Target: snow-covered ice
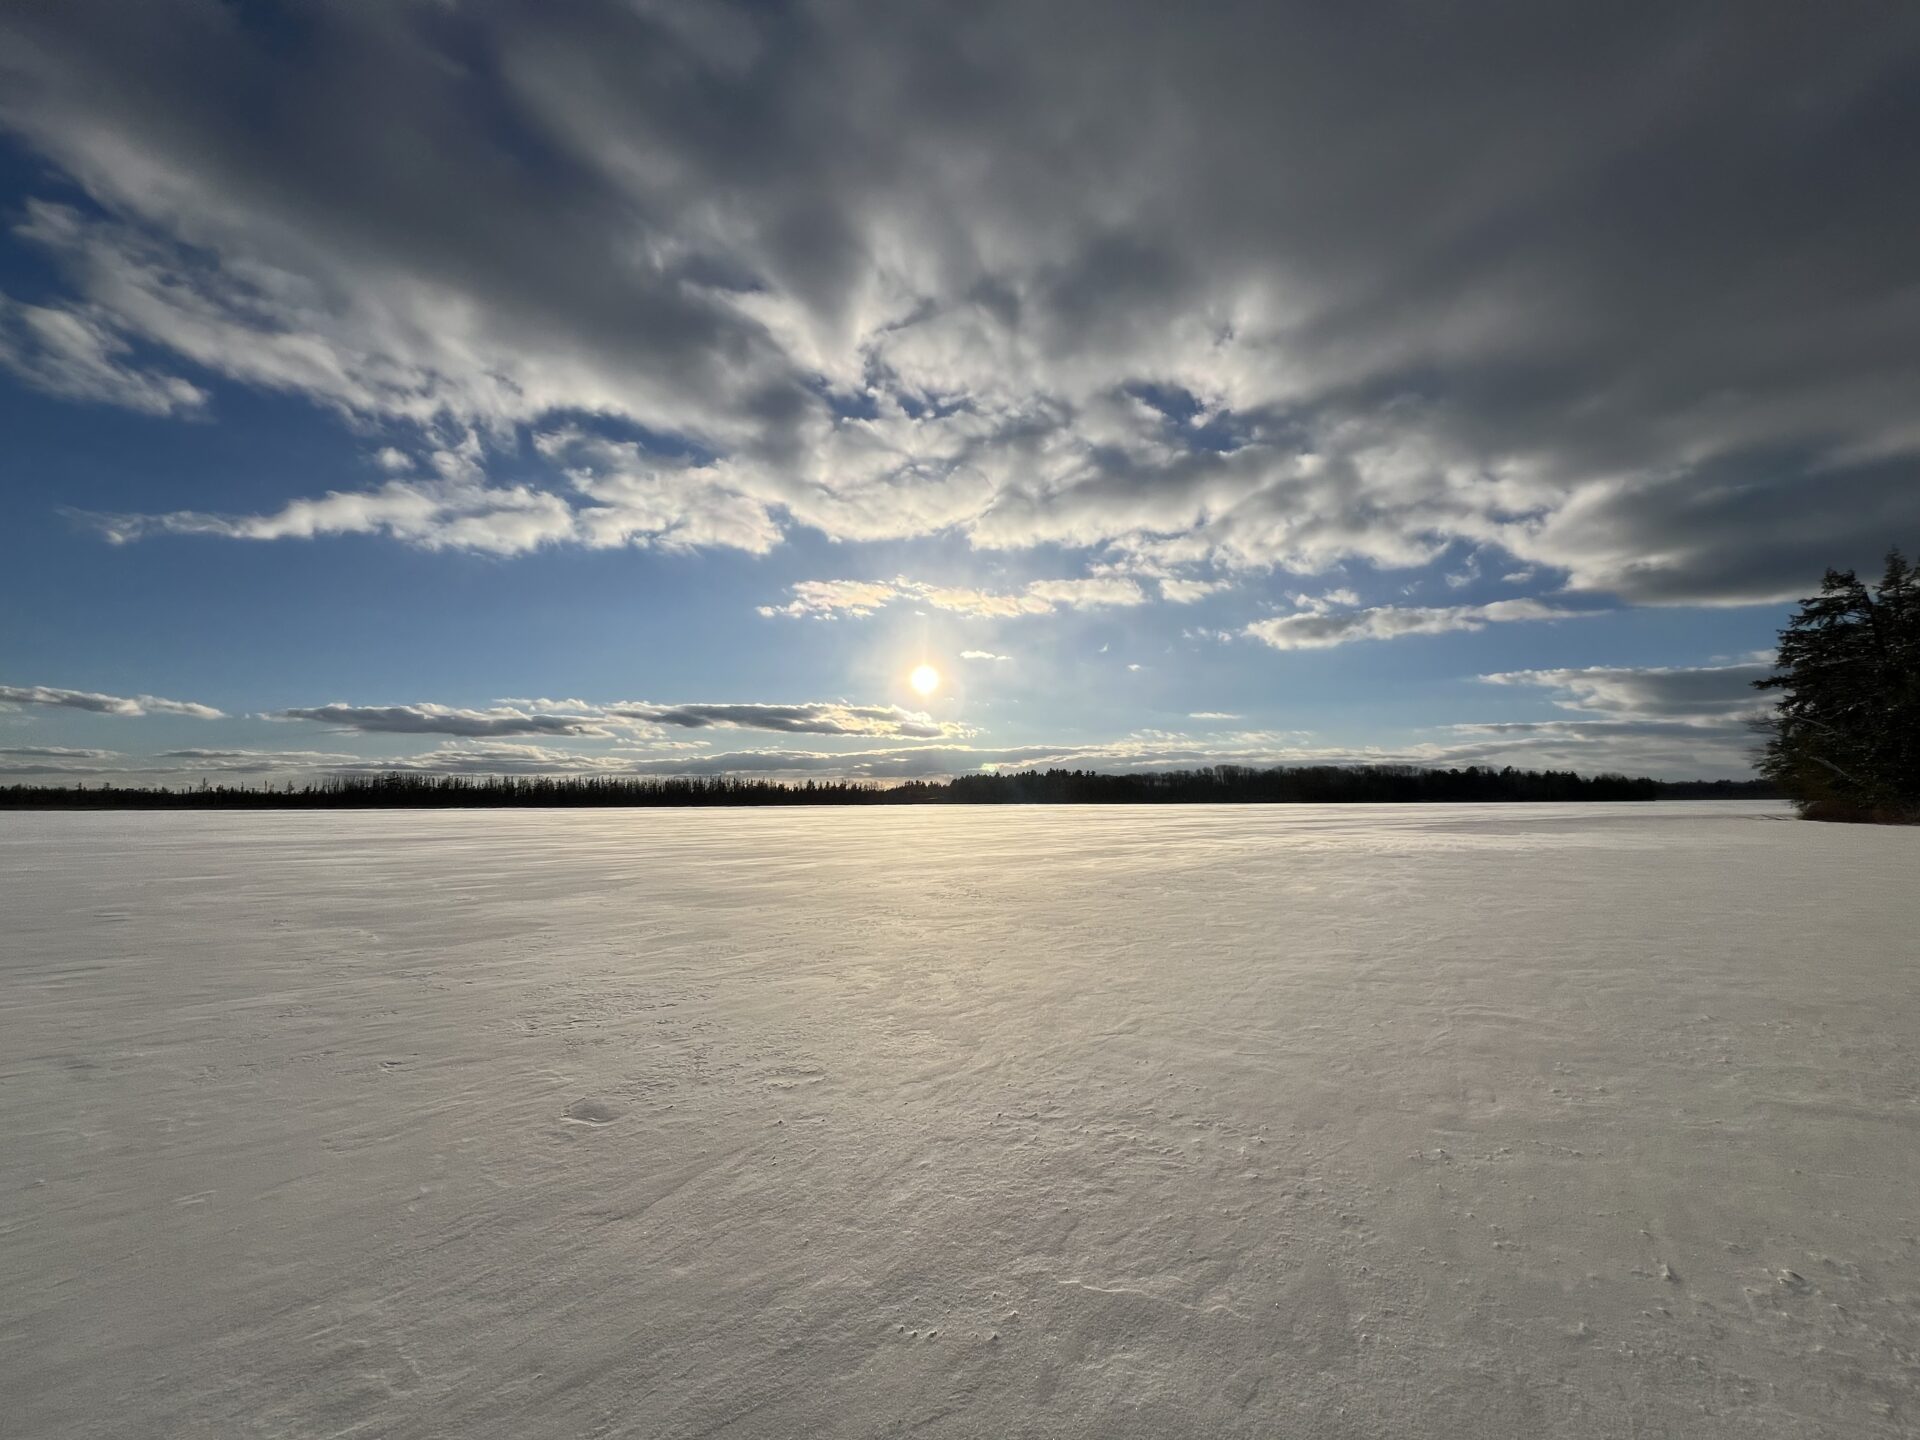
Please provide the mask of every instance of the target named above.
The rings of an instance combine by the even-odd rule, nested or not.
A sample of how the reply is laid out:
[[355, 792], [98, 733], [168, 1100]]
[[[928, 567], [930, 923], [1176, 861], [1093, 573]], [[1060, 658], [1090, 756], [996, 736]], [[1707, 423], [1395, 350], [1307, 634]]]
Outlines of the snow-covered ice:
[[9, 815], [0, 818], [0, 1433], [70, 1436], [975, 1436], [1872, 1437], [1920, 1434], [1920, 832], [1791, 823], [1767, 805]]

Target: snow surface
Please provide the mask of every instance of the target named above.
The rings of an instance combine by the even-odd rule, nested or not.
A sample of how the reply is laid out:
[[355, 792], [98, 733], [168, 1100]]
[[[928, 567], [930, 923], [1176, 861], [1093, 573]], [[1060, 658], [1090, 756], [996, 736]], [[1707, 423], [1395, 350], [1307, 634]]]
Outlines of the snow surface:
[[0, 816], [0, 1119], [0, 1431], [10, 1436], [1138, 1435], [1872, 1437], [1920, 1432], [1920, 832], [1791, 823], [1766, 805], [24, 815]]

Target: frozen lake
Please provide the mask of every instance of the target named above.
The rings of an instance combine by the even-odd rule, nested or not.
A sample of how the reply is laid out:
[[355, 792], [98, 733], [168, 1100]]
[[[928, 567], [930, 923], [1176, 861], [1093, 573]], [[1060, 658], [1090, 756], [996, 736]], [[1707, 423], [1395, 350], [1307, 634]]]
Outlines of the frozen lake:
[[1052, 1436], [1867, 1437], [1920, 1433], [1920, 833], [1791, 823], [1765, 804], [1617, 806], [0, 815], [0, 1385], [6, 1433], [24, 1436]]

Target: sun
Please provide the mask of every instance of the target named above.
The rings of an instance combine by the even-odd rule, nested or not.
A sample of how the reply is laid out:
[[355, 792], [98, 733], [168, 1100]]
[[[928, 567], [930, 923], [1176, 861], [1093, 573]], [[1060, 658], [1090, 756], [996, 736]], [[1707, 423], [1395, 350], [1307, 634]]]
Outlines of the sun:
[[929, 664], [921, 664], [912, 671], [909, 677], [909, 683], [916, 692], [923, 696], [931, 695], [940, 685], [941, 677], [938, 671]]

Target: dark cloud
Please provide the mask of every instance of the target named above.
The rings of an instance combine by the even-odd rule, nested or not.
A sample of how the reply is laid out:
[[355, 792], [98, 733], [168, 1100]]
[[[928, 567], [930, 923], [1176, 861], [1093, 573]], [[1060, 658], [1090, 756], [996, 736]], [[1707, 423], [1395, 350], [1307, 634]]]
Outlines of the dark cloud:
[[1668, 721], [1697, 726], [1707, 724], [1742, 724], [1771, 703], [1754, 689], [1754, 683], [1774, 673], [1772, 663], [1750, 662], [1702, 667], [1595, 667], [1504, 672], [1480, 677], [1488, 683], [1541, 688], [1553, 692], [1557, 704], [1566, 709], [1637, 721]]
[[82, 777], [123, 765], [125, 757], [116, 752], [97, 749], [51, 746], [0, 747], [0, 775], [20, 777], [39, 776], [64, 776]]
[[894, 706], [860, 706], [834, 702], [813, 702], [798, 704], [731, 703], [665, 705], [631, 702], [606, 707], [608, 715], [650, 724], [690, 729], [721, 727], [822, 735], [895, 736], [910, 738], [940, 738], [970, 734], [966, 727], [932, 720], [928, 715]]
[[[114, 517], [123, 537], [185, 528], [252, 536], [379, 530], [411, 543], [514, 551], [545, 543], [714, 543], [764, 550], [789, 523], [852, 539], [960, 530], [982, 546], [1112, 545], [1141, 560], [1322, 569], [1348, 556], [1413, 565], [1459, 540], [1500, 547], [1578, 588], [1650, 603], [1772, 601], [1802, 592], [1826, 563], [1864, 564], [1920, 531], [1913, 396], [1920, 381], [1919, 193], [1907, 175], [1920, 130], [1920, 10], [1687, 4], [1434, 6], [1002, 4], [313, 6], [274, 22], [210, 0], [72, 0], [0, 19], [0, 121], [80, 183], [91, 202], [31, 205], [21, 233], [64, 267], [66, 289], [0, 315], [0, 360], [53, 391], [162, 411], [201, 407], [206, 373], [303, 395], [371, 424], [481, 436], [480, 474], [315, 501], [324, 510], [207, 517], [182, 495], [166, 517]], [[485, 463], [510, 439], [581, 413], [625, 417], [713, 457], [685, 468], [565, 461], [531, 492], [485, 480]]]
[[1307, 607], [1297, 613], [1253, 622], [1244, 629], [1247, 635], [1279, 650], [1324, 649], [1356, 641], [1479, 630], [1492, 623], [1578, 618], [1583, 612], [1561, 609], [1528, 599], [1513, 599], [1472, 606], [1338, 608], [1321, 601], [1307, 600]]
[[504, 706], [480, 712], [428, 703], [381, 706], [360, 706], [336, 702], [320, 706], [291, 708], [274, 713], [270, 718], [285, 720], [309, 720], [341, 729], [370, 733], [413, 734], [441, 734], [470, 737], [537, 735], [564, 736], [603, 736], [610, 733], [591, 716], [575, 714], [532, 713]]
[[276, 711], [269, 719], [311, 721], [361, 733], [446, 735], [465, 738], [497, 738], [531, 736], [607, 738], [645, 726], [698, 730], [715, 727], [826, 735], [952, 738], [972, 733], [965, 727], [895, 706], [860, 706], [843, 702], [658, 704], [639, 700], [603, 705], [571, 700], [506, 702], [481, 711], [432, 703], [368, 706], [340, 702]]
[[1592, 667], [1514, 671], [1480, 676], [1487, 683], [1540, 690], [1569, 718], [1478, 723], [1452, 726], [1462, 753], [1484, 754], [1486, 760], [1517, 751], [1540, 757], [1531, 763], [1563, 763], [1578, 769], [1638, 770], [1659, 775], [1737, 776], [1750, 770], [1756, 739], [1752, 723], [1766, 711], [1769, 703], [1752, 685], [1772, 672], [1771, 663], [1749, 661], [1698, 667]]
[[355, 763], [356, 757], [332, 752], [235, 749], [181, 749], [144, 756], [104, 750], [57, 747], [0, 747], [0, 775], [68, 777], [76, 782], [94, 778], [123, 777], [174, 784], [184, 777], [216, 774], [235, 777], [308, 774]]

